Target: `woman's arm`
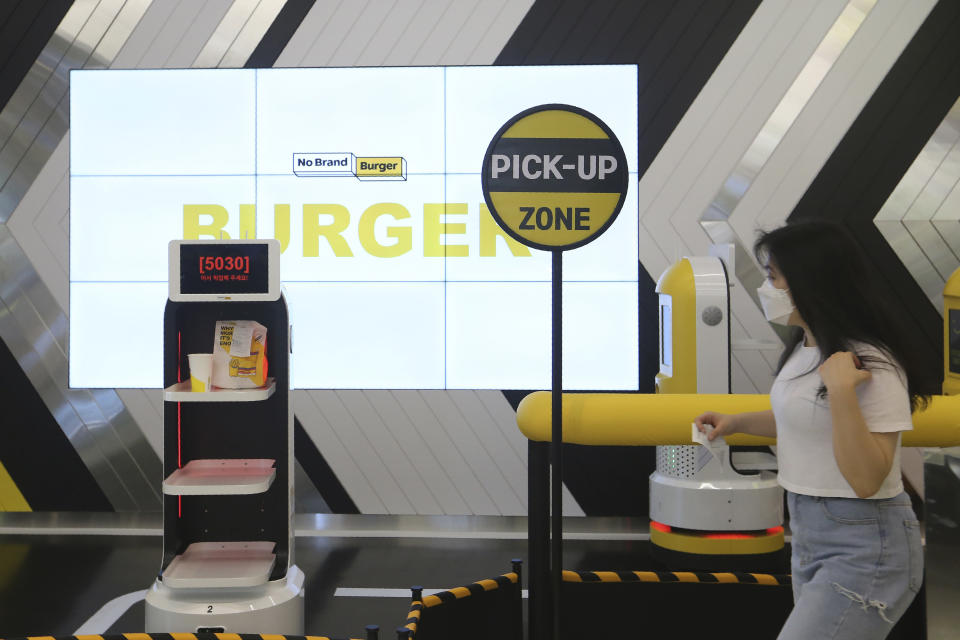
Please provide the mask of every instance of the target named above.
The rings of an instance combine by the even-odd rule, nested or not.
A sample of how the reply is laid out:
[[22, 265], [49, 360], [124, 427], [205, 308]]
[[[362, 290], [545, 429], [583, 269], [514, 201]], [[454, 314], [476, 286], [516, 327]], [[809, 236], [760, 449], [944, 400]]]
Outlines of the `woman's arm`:
[[772, 409], [755, 412], [747, 412], [736, 414], [736, 427], [738, 432], [752, 435], [776, 438], [776, 423]]
[[733, 433], [741, 433], [776, 438], [776, 426], [772, 409], [758, 412], [746, 412], [735, 414], [725, 414], [713, 412], [707, 412], [695, 418], [695, 423], [700, 431], [705, 432], [704, 424], [713, 425], [714, 429], [708, 434], [708, 439], [712, 440], [717, 437], [729, 435]]
[[839, 352], [830, 356], [820, 367], [821, 376], [827, 389], [833, 425], [833, 449], [838, 468], [858, 497], [867, 498], [878, 491], [891, 468], [898, 439], [898, 432], [870, 432], [861, 412], [855, 387], [871, 378], [871, 372], [856, 368], [853, 355], [848, 352]]

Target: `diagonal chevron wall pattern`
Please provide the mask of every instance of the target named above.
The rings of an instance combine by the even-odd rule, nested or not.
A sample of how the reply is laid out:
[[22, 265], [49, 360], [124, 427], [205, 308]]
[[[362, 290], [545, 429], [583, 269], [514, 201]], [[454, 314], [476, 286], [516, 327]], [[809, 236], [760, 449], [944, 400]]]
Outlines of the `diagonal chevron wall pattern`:
[[[89, 0], [37, 3], [22, 1], [0, 16], [0, 28], [13, 29], [24, 19], [41, 32], [43, 11], [49, 26], [27, 65], [13, 57], [0, 70], [0, 191], [0, 338], [42, 407], [23, 419], [54, 424], [66, 459], [73, 455], [103, 507], [118, 511], [159, 511], [162, 397], [152, 389], [84, 390], [67, 388], [69, 69], [87, 68], [320, 67], [325, 66], [637, 63], [640, 83], [640, 270], [649, 285], [680, 255], [704, 255], [713, 241], [738, 245], [732, 291], [735, 392], [767, 392], [780, 343], [751, 294], [760, 273], [748, 253], [757, 227], [771, 228], [810, 209], [817, 186], [833, 179], [832, 163], [849, 145], [848, 133], [933, 13], [950, 11], [951, 0], [600, 0], [286, 0]], [[298, 473], [298, 499], [305, 509], [383, 513], [521, 515], [526, 513], [526, 443], [515, 427], [511, 393], [472, 391], [297, 391], [293, 394], [302, 467]], [[916, 150], [890, 184], [869, 215], [920, 298], [900, 287], [905, 305], [924, 305], [922, 323], [936, 322], [939, 287], [960, 262], [960, 119], [956, 91], [929, 131], [914, 133]], [[645, 463], [631, 452], [572, 453], [579, 469], [568, 479], [564, 513], [618, 515], [645, 511]], [[641, 348], [645, 362], [657, 356], [649, 334], [649, 291], [641, 303]], [[0, 448], [0, 457], [14, 483], [23, 484], [6, 461], [18, 453]], [[955, 47], [942, 54], [956, 68], [960, 57]], [[610, 498], [617, 483], [636, 487]]]

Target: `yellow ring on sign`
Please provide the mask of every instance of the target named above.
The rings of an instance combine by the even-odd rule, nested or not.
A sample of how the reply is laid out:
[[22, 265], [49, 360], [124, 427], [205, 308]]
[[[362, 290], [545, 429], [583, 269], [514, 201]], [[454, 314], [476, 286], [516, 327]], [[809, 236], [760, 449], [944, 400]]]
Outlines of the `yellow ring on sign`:
[[501, 137], [506, 138], [573, 138], [608, 139], [609, 137], [598, 125], [581, 115], [569, 111], [553, 110], [546, 110], [527, 116], [510, 127]]

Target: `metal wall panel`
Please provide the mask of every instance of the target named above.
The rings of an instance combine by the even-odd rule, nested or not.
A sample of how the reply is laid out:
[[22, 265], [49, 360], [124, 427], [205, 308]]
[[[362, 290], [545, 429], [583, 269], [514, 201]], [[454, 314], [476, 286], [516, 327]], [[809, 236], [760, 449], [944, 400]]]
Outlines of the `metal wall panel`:
[[[348, 28], [344, 30], [342, 39], [331, 53], [324, 66], [356, 66], [363, 52], [369, 49], [376, 51], [381, 47], [377, 34], [390, 17], [398, 3], [392, 2], [369, 2], [366, 7], [362, 7], [362, 2], [355, 3], [354, 9], [360, 10], [355, 14], [344, 14], [344, 19], [349, 20], [352, 16], [352, 21]], [[328, 38], [326, 44], [332, 44], [332, 40]]]
[[[491, 64], [503, 50], [510, 37], [516, 29], [516, 25], [521, 22], [533, 4], [533, 0], [501, 0], [500, 6], [489, 21], [488, 25], [473, 49], [465, 60], [463, 64], [476, 65]], [[489, 0], [482, 3], [484, 8], [484, 14], [478, 14], [478, 19], [486, 20], [486, 10], [493, 11], [497, 4], [496, 0]]]
[[[311, 44], [300, 61], [292, 66], [312, 66], [316, 67], [329, 66], [329, 62], [339, 48], [347, 42], [347, 36], [354, 25], [370, 3], [366, 0], [359, 0], [354, 2], [340, 2], [324, 23], [318, 26]], [[381, 11], [376, 2], [372, 10], [376, 15]], [[349, 63], [341, 63], [341, 66], [349, 66]]]
[[460, 452], [464, 443], [455, 440], [436, 416], [421, 393], [414, 391], [395, 391], [394, 395], [397, 401], [423, 438], [424, 444], [438, 469], [442, 470], [446, 480], [464, 505], [460, 513], [481, 514], [496, 514], [500, 512], [494, 500], [467, 461], [468, 452]]
[[960, 169], [960, 100], [958, 100], [912, 163], [875, 218], [877, 226], [937, 310], [943, 307], [942, 290], [947, 278], [960, 266]]
[[297, 416], [311, 416], [310, 420], [305, 423], [301, 417], [301, 423], [308, 435], [327, 460], [331, 468], [361, 513], [390, 513], [359, 463], [368, 461], [362, 443], [356, 459], [351, 451], [350, 443], [343, 441], [358, 433], [352, 430], [344, 431], [342, 436], [332, 427], [317, 401], [322, 400], [322, 396], [302, 390], [293, 391], [294, 411]]
[[[476, 2], [464, 20], [439, 58], [445, 65], [465, 65], [472, 64], [471, 60], [474, 53], [490, 33], [496, 19], [504, 9], [505, 3], [501, 0], [487, 0]], [[487, 56], [486, 60], [491, 60], [495, 56]]]
[[[641, 181], [641, 222], [650, 234], [641, 234], [641, 259], [650, 273], [659, 273], [680, 254], [703, 255], [711, 241], [732, 242], [739, 246], [732, 297], [734, 355], [744, 375], [735, 376], [735, 392], [767, 392], [772, 379], [779, 339], [763, 318], [752, 292], [763, 279], [749, 252], [757, 227], [771, 228], [782, 223], [842, 136], [935, 3], [792, 3], [767, 0], [763, 3]], [[698, 175], [692, 184], [683, 176]]]
[[[346, 396], [346, 401], [340, 392], [328, 391], [316, 391], [310, 393], [320, 413], [316, 414], [297, 414], [308, 434], [315, 433], [314, 423], [323, 420], [334, 428], [337, 436], [348, 450], [350, 456], [360, 469], [383, 506], [384, 511], [368, 511], [374, 513], [416, 513], [408, 496], [392, 473], [388, 461], [381, 458], [383, 446], [390, 447], [389, 443], [372, 442], [366, 431], [357, 422], [355, 416], [361, 411], [345, 404], [355, 398], [355, 394]], [[365, 512], [362, 502], [355, 496], [351, 486], [345, 483], [345, 487], [360, 509]], [[324, 443], [318, 442], [318, 448], [325, 452]], [[362, 398], [356, 398], [357, 402], [362, 404]]]
[[[66, 164], [64, 155], [56, 159], [47, 173], [42, 171], [67, 129], [65, 103], [68, 69], [84, 64], [99, 65], [98, 46], [113, 27], [122, 4], [114, 2], [75, 2], [1, 118], [12, 126], [0, 152], [0, 171], [5, 181], [2, 188], [5, 213], [0, 220], [14, 223], [0, 228], [4, 236], [0, 261], [4, 265], [3, 301], [10, 313], [0, 335], [12, 349], [23, 369], [108, 499], [119, 510], [159, 508], [159, 458], [142, 444], [143, 436], [114, 395], [67, 389], [66, 332], [64, 310], [29, 262], [43, 256], [47, 278], [67, 277], [62, 262], [49, 253], [32, 221], [43, 212], [44, 225], [52, 219], [53, 239], [63, 236], [62, 216], [51, 210], [60, 204], [66, 212], [63, 183]], [[13, 233], [24, 232], [33, 255], [28, 259]], [[25, 199], [28, 210], [10, 219]], [[35, 189], [36, 197], [25, 198], [29, 189]], [[37, 184], [36, 178], [42, 174], [45, 179]]]
[[426, 38], [421, 41], [421, 45], [414, 54], [410, 62], [415, 65], [454, 64], [457, 63], [447, 57], [447, 53], [452, 45], [462, 32], [474, 28], [479, 28], [479, 25], [470, 21], [478, 4], [482, 0], [462, 0], [449, 3], [443, 11], [437, 14], [438, 19]]
[[147, 53], [155, 38], [180, 4], [180, 0], [151, 0], [144, 3], [138, 3], [138, 8], [142, 9], [142, 13], [133, 28], [124, 39], [123, 44], [110, 64], [111, 68], [130, 69], [139, 67], [141, 61]]
[[274, 64], [275, 67], [286, 67], [309, 66], [301, 64], [319, 34], [343, 2], [316, 2], [307, 14]]
[[370, 23], [377, 23], [366, 40], [355, 44], [359, 47], [352, 63], [356, 66], [391, 66], [396, 64], [391, 54], [419, 10], [419, 3], [398, 1], [393, 3], [389, 8], [385, 7], [383, 14], [371, 13]]
[[[501, 515], [524, 515], [526, 495], [525, 442], [515, 426], [515, 415], [500, 392], [466, 391], [299, 391], [295, 392], [297, 416], [363, 513], [415, 513]], [[567, 491], [564, 511], [570, 515], [583, 514]]]
[[406, 413], [395, 394], [389, 391], [366, 391], [364, 396], [376, 414], [376, 421], [380, 422], [396, 442], [399, 463], [416, 473], [413, 482], [422, 481], [423, 489], [419, 489], [408, 480], [404, 483], [411, 486], [410, 495], [424, 494], [430, 500], [424, 499], [421, 504], [414, 503], [418, 513], [433, 514], [460, 514], [469, 513], [467, 505], [434, 455], [434, 447], [429, 446], [428, 441], [420, 429], [415, 418]]
[[[10, 223], [1, 227], [0, 263], [3, 267], [3, 303], [7, 311], [0, 335], [14, 350], [19, 362], [106, 496], [117, 510], [159, 510], [159, 443], [161, 438], [159, 390], [130, 390], [123, 393], [135, 410], [129, 411], [115, 391], [67, 388], [66, 334], [67, 286], [67, 101], [68, 71], [73, 68], [156, 67], [190, 64], [202, 50], [222, 64], [244, 63], [282, 6], [279, 0], [260, 0], [256, 2], [144, 0], [80, 0], [72, 5], [39, 59], [0, 116], [0, 183], [0, 223]], [[223, 45], [207, 46], [213, 40]]]
[[[470, 392], [422, 391], [421, 395], [469, 464], [474, 475], [494, 501], [500, 515], [526, 515], [526, 464], [514, 462], [514, 456], [497, 459], [499, 450], [493, 448], [487, 439], [496, 435], [474, 426], [475, 414], [461, 410], [459, 405], [465, 402], [463, 395]], [[522, 480], [522, 488], [517, 487]]]
[[[8, 227], [39, 276], [58, 304], [58, 311], [68, 309], [68, 235], [61, 224], [67, 215], [68, 203], [68, 171], [67, 134], [38, 174], [30, 188], [21, 201], [15, 213], [7, 222]], [[66, 352], [66, 334], [61, 348]]]
[[[215, 66], [221, 68], [242, 68], [282, 8], [284, 0], [235, 0], [231, 9], [221, 22], [214, 34], [193, 65], [195, 67]], [[211, 60], [219, 50], [222, 42], [229, 43], [215, 64]]]
[[423, 0], [400, 38], [396, 42], [390, 52], [388, 64], [392, 66], [417, 64], [417, 54], [430, 40], [434, 36], [434, 32], [442, 16], [456, 0]]
[[155, 30], [151, 29], [151, 39], [148, 46], [133, 68], [165, 68], [167, 62], [179, 45], [190, 25], [195, 23], [200, 15], [204, 3], [191, 2], [184, 0], [177, 2], [170, 2], [170, 12], [166, 14], [161, 26]]

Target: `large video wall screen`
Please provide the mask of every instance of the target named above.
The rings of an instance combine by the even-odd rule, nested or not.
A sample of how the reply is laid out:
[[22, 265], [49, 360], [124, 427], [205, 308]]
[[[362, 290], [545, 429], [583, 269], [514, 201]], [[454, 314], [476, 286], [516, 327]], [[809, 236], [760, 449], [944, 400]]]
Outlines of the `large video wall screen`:
[[571, 389], [629, 390], [638, 388], [637, 95], [636, 66], [615, 66], [193, 70], [81, 70], [70, 72], [70, 386], [86, 388], [154, 388], [162, 386], [162, 316], [167, 297], [167, 243], [174, 238], [277, 238], [282, 246], [281, 273], [294, 327], [293, 382], [297, 388], [534, 389], [550, 386], [550, 254], [522, 247], [499, 230], [484, 206], [479, 174], [484, 150], [504, 121], [528, 107], [548, 103], [572, 104], [596, 114], [613, 130], [626, 151], [631, 175], [628, 198], [614, 225], [595, 242], [564, 255], [564, 387]]

